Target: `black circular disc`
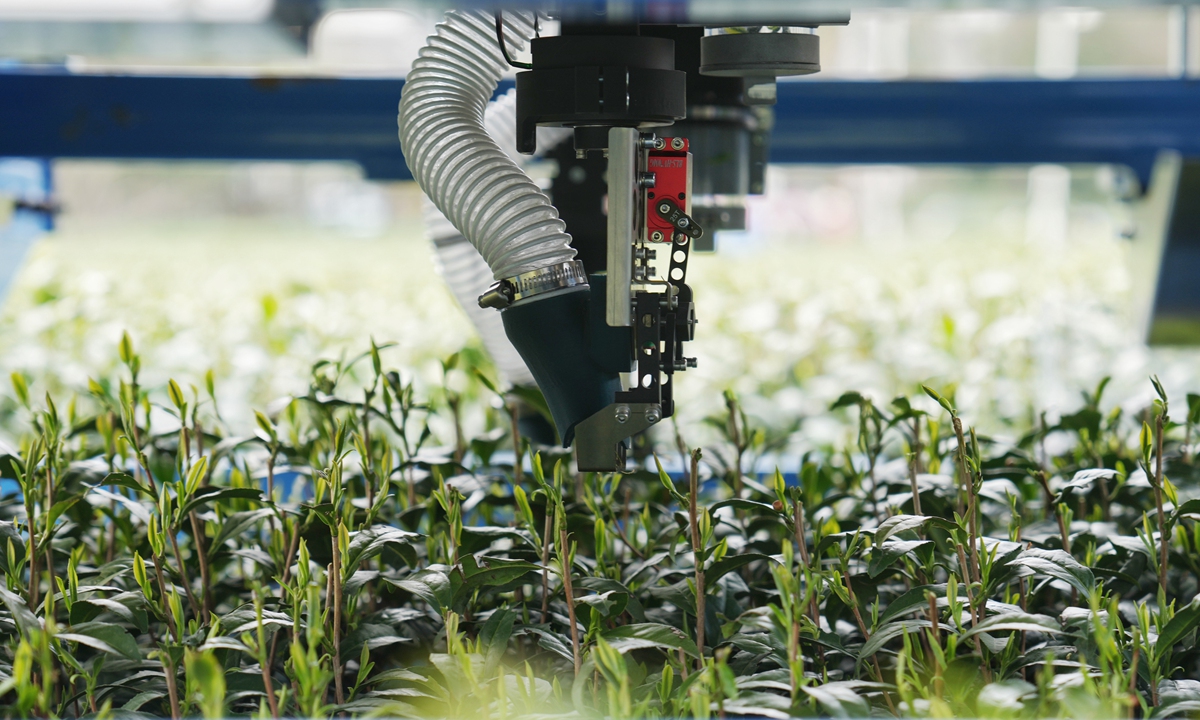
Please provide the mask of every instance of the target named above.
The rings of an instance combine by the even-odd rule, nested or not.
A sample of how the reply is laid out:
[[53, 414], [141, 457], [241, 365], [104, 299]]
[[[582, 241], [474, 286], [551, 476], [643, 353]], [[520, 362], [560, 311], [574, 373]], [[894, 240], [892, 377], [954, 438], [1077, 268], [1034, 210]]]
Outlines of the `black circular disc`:
[[784, 33], [735, 33], [705, 36], [701, 41], [701, 59], [700, 72], [706, 75], [724, 77], [774, 76], [803, 75], [820, 71], [819, 54], [819, 37], [814, 34]]

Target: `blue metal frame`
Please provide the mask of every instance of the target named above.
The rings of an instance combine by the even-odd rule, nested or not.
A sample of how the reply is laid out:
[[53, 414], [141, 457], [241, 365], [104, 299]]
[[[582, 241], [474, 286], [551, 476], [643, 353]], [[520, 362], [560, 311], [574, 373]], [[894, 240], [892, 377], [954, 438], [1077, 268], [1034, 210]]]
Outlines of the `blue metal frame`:
[[1037, 81], [1033, 80], [842, 82], [780, 83], [771, 156], [772, 162], [853, 164], [860, 163], [951, 164], [1110, 163], [1130, 166], [1147, 188], [1155, 159], [1162, 150], [1174, 150], [1185, 156], [1200, 157], [1200, 82], [1172, 79]]
[[[1162, 149], [1200, 158], [1200, 82], [1165, 79], [1161, 80], [1019, 80], [871, 82], [809, 81], [780, 83], [770, 158], [772, 162], [841, 164], [880, 163], [990, 164], [997, 163], [1111, 163], [1131, 166], [1145, 187], [1155, 158]], [[393, 79], [277, 78], [104, 75], [75, 75], [60, 71], [0, 71], [0, 156], [65, 158], [341, 160], [358, 162], [373, 179], [409, 179], [396, 135], [396, 109], [404, 81]]]
[[402, 80], [301, 78], [295, 79], [229, 77], [78, 75], [52, 70], [0, 72], [0, 156], [35, 156], [52, 158], [334, 160], [354, 161], [362, 165], [369, 176], [381, 179], [406, 179], [410, 176], [401, 154], [395, 125]]
[[[27, 251], [38, 236], [52, 229], [52, 216], [46, 213], [19, 207], [13, 211], [7, 223], [0, 224], [0, 303], [2, 303]], [[51, 164], [45, 160], [20, 158], [0, 158], [0, 203], [13, 204], [15, 200], [38, 205], [49, 200], [52, 188]]]

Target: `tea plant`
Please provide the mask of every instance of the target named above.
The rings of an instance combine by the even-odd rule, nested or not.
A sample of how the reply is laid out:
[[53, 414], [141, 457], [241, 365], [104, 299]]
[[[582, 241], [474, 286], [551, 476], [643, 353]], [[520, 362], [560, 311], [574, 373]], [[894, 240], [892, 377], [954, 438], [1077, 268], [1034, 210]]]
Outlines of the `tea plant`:
[[[478, 357], [467, 352], [445, 360], [446, 386], [422, 399], [403, 373], [385, 368], [377, 345], [353, 359], [315, 364], [309, 391], [256, 414], [254, 436], [233, 436], [217, 405], [211, 374], [202, 387], [145, 387], [140, 358], [128, 336], [120, 344], [121, 374], [90, 381], [87, 395], [57, 402], [14, 374], [11, 387], [25, 431], [16, 447], [0, 452], [0, 476], [11, 479], [0, 499], [0, 702], [7, 716], [331, 717], [368, 716], [508, 718], [569, 714], [594, 718], [838, 716], [1023, 717], [1161, 716], [1200, 713], [1200, 598], [1200, 479], [1193, 461], [1200, 396], [1173, 404], [1155, 379], [1155, 402], [1139, 418], [1102, 410], [1103, 382], [1074, 412], [1007, 445], [980, 435], [957, 412], [953, 391], [883, 401], [850, 392], [833, 405], [859, 422], [856, 444], [807, 454], [792, 474], [751, 472], [787, 439], [758, 426], [732, 392], [710, 424], [725, 441], [692, 449], [678, 433], [659, 449], [682, 457], [682, 472], [671, 476], [648, 445], [636, 448], [641, 469], [626, 475], [576, 474], [565, 452], [521, 437], [517, 398], [501, 389]], [[487, 406], [487, 433], [468, 438], [460, 418], [466, 403]]]

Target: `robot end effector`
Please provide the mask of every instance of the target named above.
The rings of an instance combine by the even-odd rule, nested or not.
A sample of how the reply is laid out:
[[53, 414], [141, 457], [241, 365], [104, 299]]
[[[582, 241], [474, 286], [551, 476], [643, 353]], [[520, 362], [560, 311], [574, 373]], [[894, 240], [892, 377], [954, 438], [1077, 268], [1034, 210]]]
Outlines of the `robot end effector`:
[[[490, 264], [498, 281], [478, 299], [481, 306], [501, 309], [505, 330], [543, 392], [565, 446], [574, 441], [580, 471], [624, 471], [630, 438], [674, 414], [673, 375], [697, 364], [684, 354], [684, 343], [693, 339], [696, 317], [686, 273], [691, 251], [715, 229], [736, 225], [739, 212], [707, 213], [714, 205], [737, 209], [729, 201], [761, 189], [766, 137], [750, 138], [770, 125], [760, 106], [773, 102], [775, 76], [816, 72], [819, 68], [818, 37], [810, 32], [795, 32], [784, 24], [707, 30], [698, 26], [651, 24], [600, 24], [563, 17], [561, 36], [523, 37], [512, 32], [529, 14], [510, 12], [495, 15], [496, 44], [507, 63], [510, 49], [530, 40], [533, 64], [517, 75], [516, 144], [520, 152], [534, 152], [538, 125], [574, 128], [574, 156], [560, 154], [559, 183], [582, 172], [604, 172], [606, 187], [567, 206], [554, 191], [555, 217], [539, 207], [522, 215], [531, 224], [565, 223], [574, 257], [566, 260], [556, 244], [545, 254], [530, 243], [521, 248], [522, 272], [504, 273], [496, 265], [518, 253], [502, 254], [487, 237], [473, 238], [466, 216], [461, 229]], [[698, 141], [714, 146], [693, 155], [692, 144]], [[477, 24], [481, 12], [457, 14]], [[495, 205], [475, 210], [483, 217], [495, 212]], [[658, 129], [676, 123], [669, 134]], [[405, 103], [401, 104], [402, 140]]]

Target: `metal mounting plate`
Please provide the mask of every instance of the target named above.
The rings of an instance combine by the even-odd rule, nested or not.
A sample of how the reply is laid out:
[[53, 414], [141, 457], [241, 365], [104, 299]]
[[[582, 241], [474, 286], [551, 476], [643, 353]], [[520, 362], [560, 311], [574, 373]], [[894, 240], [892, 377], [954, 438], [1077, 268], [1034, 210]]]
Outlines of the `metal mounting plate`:
[[626, 455], [624, 441], [658, 423], [662, 419], [661, 405], [654, 403], [613, 403], [592, 415], [577, 425], [575, 441], [577, 466], [580, 472], [621, 472], [625, 470]]

